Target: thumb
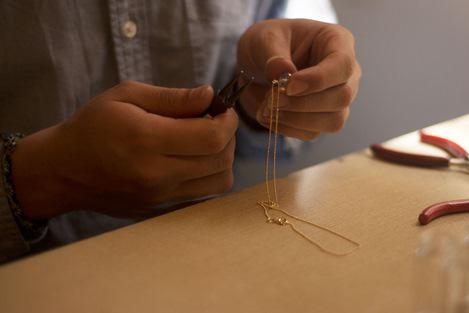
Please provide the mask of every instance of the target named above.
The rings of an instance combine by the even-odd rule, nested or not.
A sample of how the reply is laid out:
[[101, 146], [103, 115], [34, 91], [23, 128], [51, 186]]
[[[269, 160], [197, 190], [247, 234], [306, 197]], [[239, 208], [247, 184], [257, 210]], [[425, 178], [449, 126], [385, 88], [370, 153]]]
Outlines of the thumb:
[[270, 82], [277, 79], [281, 76], [286, 73], [293, 73], [297, 71], [296, 67], [290, 58], [291, 57], [287, 57], [278, 55], [274, 55], [267, 60], [265, 64], [265, 71], [264, 69], [266, 79]]
[[118, 100], [131, 103], [150, 113], [173, 118], [188, 118], [201, 116], [209, 107], [214, 94], [213, 89], [210, 85], [203, 85], [193, 89], [181, 88], [166, 88], [132, 81], [122, 83], [117, 87], [118, 93]]
[[246, 31], [241, 38], [238, 45], [238, 62], [240, 67], [247, 70], [256, 77], [255, 82], [258, 84], [265, 84], [277, 79], [283, 74], [288, 72], [293, 73], [297, 71], [291, 55], [291, 32], [289, 27], [285, 27], [285, 21], [265, 21], [254, 24]]
[[288, 31], [288, 29], [277, 27], [269, 28], [261, 28], [255, 38], [258, 40], [252, 40], [251, 53], [253, 53], [253, 58], [263, 71], [263, 76], [268, 83], [279, 78], [282, 74], [289, 73], [293, 73], [297, 71], [296, 67], [292, 60], [291, 53], [291, 36]]
[[209, 85], [203, 85], [193, 89], [179, 88], [160, 88], [159, 98], [154, 102], [150, 112], [156, 114], [169, 117], [178, 118], [189, 118], [200, 117], [209, 107], [214, 94], [213, 88]]

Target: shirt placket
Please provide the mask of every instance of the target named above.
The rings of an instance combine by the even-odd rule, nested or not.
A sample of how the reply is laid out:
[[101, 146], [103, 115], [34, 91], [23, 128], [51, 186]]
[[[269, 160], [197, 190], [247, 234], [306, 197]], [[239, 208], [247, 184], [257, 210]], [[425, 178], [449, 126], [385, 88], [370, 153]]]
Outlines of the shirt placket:
[[113, 39], [115, 56], [120, 80], [134, 80], [148, 83], [152, 83], [151, 67], [149, 55], [148, 26], [145, 4], [145, 0], [109, 0], [109, 8], [112, 38]]

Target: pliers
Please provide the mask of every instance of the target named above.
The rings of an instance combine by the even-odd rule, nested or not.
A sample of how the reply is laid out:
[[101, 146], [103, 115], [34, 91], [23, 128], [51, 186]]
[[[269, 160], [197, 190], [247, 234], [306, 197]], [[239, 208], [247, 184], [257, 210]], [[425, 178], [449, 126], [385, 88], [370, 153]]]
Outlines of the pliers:
[[[428, 134], [421, 130], [419, 134], [421, 142], [429, 144], [439, 148], [447, 152], [451, 156], [447, 157], [442, 157], [423, 155], [403, 152], [387, 148], [379, 144], [372, 144], [370, 148], [375, 157], [387, 161], [400, 164], [408, 165], [431, 168], [456, 168], [464, 170], [469, 173], [469, 152], [456, 143], [448, 139]], [[438, 203], [430, 206], [424, 209], [419, 216], [418, 220], [421, 225], [425, 225], [437, 218], [444, 215], [455, 213], [469, 212], [469, 199], [463, 199]]]
[[[248, 78], [244, 71], [240, 71], [237, 75], [214, 96], [210, 105], [206, 112], [205, 111], [203, 115], [209, 114], [213, 117], [220, 114], [224, 113], [228, 109], [235, 106], [237, 101], [241, 95], [252, 82], [254, 80], [253, 76]], [[241, 77], [245, 81], [242, 85], [238, 87], [238, 82]]]
[[448, 139], [436, 136], [430, 135], [422, 131], [419, 132], [421, 142], [429, 144], [439, 148], [447, 152], [451, 157], [440, 157], [409, 153], [399, 151], [387, 148], [379, 144], [374, 144], [370, 146], [371, 151], [373, 152], [374, 156], [380, 159], [395, 163], [424, 167], [434, 168], [449, 167], [456, 167], [469, 170], [469, 153], [462, 147], [456, 143]]

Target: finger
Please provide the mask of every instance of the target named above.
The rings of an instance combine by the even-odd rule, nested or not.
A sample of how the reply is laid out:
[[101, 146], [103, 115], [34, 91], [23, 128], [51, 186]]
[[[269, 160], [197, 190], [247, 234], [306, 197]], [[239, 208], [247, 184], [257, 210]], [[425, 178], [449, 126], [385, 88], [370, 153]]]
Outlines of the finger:
[[[308, 131], [284, 125], [279, 123], [278, 125], [277, 132], [285, 136], [294, 138], [299, 139], [305, 141], [309, 141], [314, 139], [320, 136], [320, 132], [312, 131]], [[264, 121], [261, 123], [264, 127], [269, 128], [269, 123], [268, 121]]]
[[161, 210], [155, 210], [153, 206], [170, 201], [174, 202], [177, 201], [193, 200], [199, 198], [223, 193], [228, 191], [232, 188], [233, 182], [233, 174], [231, 169], [230, 169], [223, 172], [187, 181], [184, 182], [162, 194], [159, 189], [153, 190], [149, 189], [139, 197], [140, 205], [136, 204], [131, 211], [127, 210], [127, 212], [121, 215], [128, 217], [128, 216], [141, 217], [147, 217], [161, 213]]
[[140, 139], [149, 150], [168, 155], [208, 155], [215, 154], [223, 150], [234, 136], [238, 125], [238, 118], [234, 110], [230, 109], [224, 113], [213, 117], [178, 119], [168, 118], [154, 115], [150, 115], [142, 122], [140, 134]]
[[[283, 111], [279, 111], [279, 125], [282, 125], [310, 132], [336, 132], [343, 128], [350, 112], [348, 108], [339, 112], [329, 113], [302, 113]], [[269, 120], [268, 118], [264, 118], [263, 124], [267, 124]]]
[[[291, 58], [291, 33], [288, 27], [272, 26], [270, 27], [251, 27], [241, 39], [238, 51], [238, 59], [249, 68], [254, 69], [253, 74], [256, 78], [255, 82], [261, 84], [270, 84], [272, 80], [277, 79], [282, 73], [291, 73], [296, 72], [296, 67]], [[256, 40], [251, 40], [247, 42], [247, 38], [256, 38]], [[249, 60], [242, 60], [247, 55], [249, 56]], [[258, 33], [252, 36], [253, 31]]]
[[286, 57], [282, 56], [275, 55], [271, 57], [266, 61], [265, 70], [265, 77], [270, 84], [273, 80], [276, 80], [287, 73], [295, 73], [297, 70], [295, 66], [289, 56]]
[[[211, 195], [220, 194], [228, 191], [232, 188], [233, 182], [233, 173], [231, 169], [219, 173], [183, 182], [174, 188], [162, 195], [159, 190], [151, 190], [139, 198], [144, 198], [143, 202], [148, 206], [166, 202], [169, 201], [180, 201], [191, 200]], [[147, 214], [151, 214], [152, 210], [142, 208], [136, 212], [131, 212], [136, 215]]]
[[324, 45], [317, 56], [311, 55], [311, 61], [314, 65], [301, 70], [293, 74], [290, 82], [287, 88], [287, 94], [291, 96], [298, 96], [320, 91], [345, 83], [353, 74], [357, 67], [357, 63], [355, 57], [353, 36], [339, 28], [339, 30], [325, 32], [325, 35], [320, 34], [316, 46]]
[[356, 67], [356, 63], [352, 56], [340, 52], [336, 52], [329, 55], [322, 62], [315, 66], [307, 68], [293, 74], [290, 82], [287, 87], [287, 95], [292, 96], [301, 96], [317, 92], [345, 83], [352, 75]]
[[[350, 106], [357, 93], [358, 87], [358, 80], [354, 79], [345, 84], [330, 88], [320, 92], [304, 96], [292, 97], [280, 94], [278, 104], [279, 109], [283, 111], [311, 113], [318, 112], [338, 112]], [[276, 105], [272, 101], [270, 93], [266, 100], [269, 108]]]
[[225, 148], [220, 152], [214, 155], [202, 156], [169, 156], [172, 167], [176, 168], [175, 172], [178, 180], [183, 181], [191, 180], [216, 174], [231, 169], [234, 161], [235, 143], [236, 141], [234, 136]]
[[182, 184], [175, 190], [174, 195], [175, 199], [180, 200], [186, 200], [224, 193], [232, 189], [234, 179], [232, 169], [219, 173], [209, 176], [187, 181]]
[[[168, 194], [183, 182], [217, 174], [232, 169], [234, 160], [235, 140], [234, 138], [223, 151], [215, 155], [209, 156], [198, 156], [190, 157], [170, 156], [154, 158], [150, 154], [140, 158], [138, 166], [132, 171], [136, 188], [142, 194], [141, 198], [147, 201], [148, 195], [153, 199], [152, 193], [155, 188], [159, 190], [154, 194], [161, 195]], [[157, 161], [158, 166], [154, 166]]]
[[315, 139], [320, 136], [320, 132], [317, 132], [307, 131], [279, 124], [278, 129], [278, 133], [288, 137], [299, 139], [305, 141], [310, 141]]
[[124, 81], [110, 90], [109, 95], [113, 96], [116, 100], [133, 104], [150, 113], [168, 117], [179, 118], [196, 117], [202, 115], [208, 108], [213, 97], [213, 90], [211, 86], [205, 85], [193, 89], [179, 88], [165, 88], [133, 81]]

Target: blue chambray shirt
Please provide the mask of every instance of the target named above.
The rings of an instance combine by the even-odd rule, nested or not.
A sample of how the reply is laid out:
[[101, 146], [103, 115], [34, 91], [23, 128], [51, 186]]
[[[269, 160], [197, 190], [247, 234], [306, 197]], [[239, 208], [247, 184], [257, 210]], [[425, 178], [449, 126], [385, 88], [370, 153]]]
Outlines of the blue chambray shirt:
[[[123, 80], [134, 80], [166, 87], [192, 87], [207, 83], [219, 88], [226, 83], [233, 74], [237, 41], [244, 30], [256, 21], [279, 16], [283, 12], [285, 0], [167, 0], [1, 0], [0, 8], [0, 131], [30, 134], [65, 120], [93, 97]], [[128, 224], [133, 221], [109, 217], [89, 212], [73, 212], [51, 220], [48, 237], [41, 248], [71, 242]], [[240, 129], [238, 136], [238, 155], [242, 158], [254, 158], [261, 163], [265, 141], [247, 129]], [[237, 186], [243, 186], [243, 175], [237, 175], [235, 170]], [[0, 210], [0, 215], [8, 210], [4, 205]]]

